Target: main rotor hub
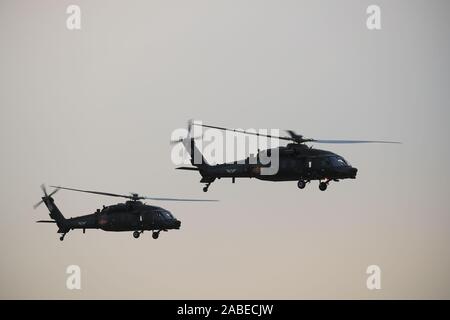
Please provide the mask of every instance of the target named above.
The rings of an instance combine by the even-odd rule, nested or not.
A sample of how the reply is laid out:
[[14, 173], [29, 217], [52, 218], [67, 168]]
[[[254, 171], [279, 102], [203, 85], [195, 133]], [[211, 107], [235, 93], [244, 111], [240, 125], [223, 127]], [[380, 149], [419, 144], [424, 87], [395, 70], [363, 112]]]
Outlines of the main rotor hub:
[[137, 201], [141, 199], [141, 197], [136, 193], [131, 193], [131, 197], [130, 199], [134, 201]]

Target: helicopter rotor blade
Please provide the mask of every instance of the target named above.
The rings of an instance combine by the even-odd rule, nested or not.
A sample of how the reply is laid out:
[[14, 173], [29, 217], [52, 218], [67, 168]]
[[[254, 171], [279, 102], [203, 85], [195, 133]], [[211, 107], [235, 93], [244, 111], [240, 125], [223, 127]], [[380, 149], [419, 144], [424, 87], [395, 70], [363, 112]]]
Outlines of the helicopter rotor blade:
[[130, 195], [126, 195], [118, 194], [103, 192], [95, 191], [70, 188], [58, 186], [51, 186], [57, 190], [61, 189], [80, 192], [101, 195], [116, 197], [120, 197], [129, 199], [134, 200], [143, 200], [148, 199], [146, 200], [167, 201], [191, 201], [206, 202], [219, 201], [217, 200], [195, 199], [172, 198], [155, 197], [151, 197], [139, 196], [138, 194], [134, 193]]
[[56, 188], [58, 189], [53, 190], [48, 196], [49, 197], [50, 197], [59, 191], [61, 189]]
[[172, 140], [170, 141], [170, 145], [174, 145], [183, 141], [185, 139], [179, 138], [181, 139]]
[[295, 131], [291, 130], [285, 130], [290, 136], [291, 137], [293, 138], [298, 137], [302, 137], [302, 135], [297, 134]]
[[282, 140], [291, 141], [296, 143], [313, 142], [321, 143], [326, 144], [353, 144], [372, 143], [395, 144], [401, 144], [401, 142], [393, 141], [366, 140], [332, 140], [304, 138], [303, 136], [296, 133], [292, 130], [286, 130], [290, 137], [267, 135], [269, 134], [262, 134], [250, 132], [247, 132], [243, 130], [237, 129], [233, 129], [222, 127], [200, 124], [193, 123], [193, 125], [202, 126], [202, 127], [234, 132], [271, 138]]
[[304, 135], [298, 134], [292, 130], [284, 130], [287, 132], [294, 142], [299, 143], [310, 142], [314, 140], [315, 139], [305, 138], [302, 136]]
[[312, 140], [313, 139], [303, 138], [303, 135], [299, 134], [292, 130], [285, 130], [294, 141], [298, 141], [307, 142]]
[[249, 135], [253, 135], [265, 137], [278, 139], [280, 140], [295, 141], [293, 138], [289, 137], [277, 136], [266, 134], [262, 134], [255, 132], [248, 132], [244, 130], [227, 128], [223, 127], [214, 126], [202, 124], [193, 123], [193, 125], [208, 128], [226, 131], [230, 131], [232, 132], [245, 134]]
[[73, 191], [88, 193], [100, 195], [116, 197], [119, 197], [131, 199], [134, 197], [127, 195], [118, 194], [103, 192], [95, 191], [78, 189], [72, 188], [63, 187], [59, 186], [50, 186], [52, 187], [57, 189], [57, 190], [61, 189]]
[[179, 198], [170, 198], [152, 197], [140, 197], [140, 199], [152, 200], [159, 201], [181, 201], [200, 202], [216, 202], [220, 200], [199, 199], [195, 199]]
[[174, 145], [175, 144], [180, 143], [187, 139], [193, 139], [195, 140], [200, 139], [204, 136], [202, 135], [194, 137], [189, 137], [181, 138], [173, 140], [170, 141], [170, 145]]
[[194, 119], [189, 119], [187, 123], [188, 137], [192, 136], [191, 135], [192, 127], [194, 121], [192, 120]]
[[42, 185], [40, 187], [43, 192], [45, 196], [46, 197], [47, 197], [47, 193], [46, 188], [44, 184], [40, 184]]
[[311, 139], [310, 142], [329, 144], [355, 144], [370, 143], [374, 143], [393, 144], [401, 144], [401, 142], [393, 141], [388, 141], [368, 140], [321, 140]]
[[33, 204], [33, 209], [35, 209], [39, 207], [43, 202], [43, 200], [40, 201], [34, 205]]

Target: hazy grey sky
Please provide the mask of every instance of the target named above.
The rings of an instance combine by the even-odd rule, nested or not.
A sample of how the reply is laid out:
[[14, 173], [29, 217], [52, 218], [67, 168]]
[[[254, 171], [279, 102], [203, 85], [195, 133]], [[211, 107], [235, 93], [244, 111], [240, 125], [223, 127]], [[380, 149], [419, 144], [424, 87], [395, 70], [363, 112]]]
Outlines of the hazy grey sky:
[[[0, 1], [0, 145], [1, 149], [0, 298], [450, 298], [449, 201], [449, 100], [450, 66], [448, 1], [270, 1], [178, 0], [166, 1]], [[155, 196], [204, 197], [197, 173], [176, 171], [170, 160], [169, 138], [173, 129], [184, 126], [188, 118], [228, 127], [292, 129], [314, 138], [386, 139], [403, 141], [402, 145], [323, 146], [342, 155], [359, 169], [357, 180], [332, 183], [326, 192], [319, 191], [316, 182], [299, 191], [295, 182], [275, 183], [254, 180], [220, 181], [212, 185], [207, 197], [221, 199], [220, 203], [159, 203], [182, 221], [182, 230], [165, 233], [155, 242], [148, 233], [136, 241], [129, 233], [111, 233], [100, 231], [72, 232], [60, 243], [54, 225], [38, 225], [34, 221], [49, 218], [44, 206], [34, 211], [31, 206], [41, 198], [39, 186], [42, 182], [122, 193], [132, 191]], [[103, 204], [114, 204], [118, 200], [60, 191], [54, 198], [66, 217], [90, 213]], [[68, 291], [65, 286], [67, 265], [78, 264], [82, 271], [82, 291]], [[366, 8], [370, 3], [381, 6], [382, 30], [370, 32], [366, 27]], [[366, 268], [373, 263], [382, 269], [382, 290], [366, 290]], [[70, 31], [66, 27], [66, 7], [72, 3], [81, 6], [81, 31]]]

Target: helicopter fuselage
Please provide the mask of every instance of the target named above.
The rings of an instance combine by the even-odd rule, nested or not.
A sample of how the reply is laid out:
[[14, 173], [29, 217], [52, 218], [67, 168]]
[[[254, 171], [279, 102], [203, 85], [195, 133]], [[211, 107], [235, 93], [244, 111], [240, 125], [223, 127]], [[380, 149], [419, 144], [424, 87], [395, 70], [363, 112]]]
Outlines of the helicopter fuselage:
[[179, 229], [182, 223], [174, 217], [169, 211], [160, 207], [143, 204], [141, 201], [127, 201], [126, 203], [122, 203], [110, 206], [106, 206], [102, 209], [98, 209], [95, 213], [77, 217], [66, 219], [65, 227], [69, 229], [100, 229], [106, 231], [133, 231], [156, 230], [160, 230]]
[[[297, 145], [293, 144], [286, 147], [280, 147], [276, 150], [279, 154], [278, 161], [278, 169], [272, 174], [264, 174], [262, 168], [269, 167], [269, 164], [263, 164], [259, 155], [253, 158], [249, 157], [244, 160], [211, 166], [200, 166], [199, 170], [204, 178], [255, 178], [267, 181], [295, 181], [303, 179], [308, 181], [313, 180], [325, 180], [352, 179], [356, 178], [357, 169], [348, 164], [343, 157], [329, 151], [309, 148], [302, 145]], [[273, 152], [273, 149], [264, 152]]]

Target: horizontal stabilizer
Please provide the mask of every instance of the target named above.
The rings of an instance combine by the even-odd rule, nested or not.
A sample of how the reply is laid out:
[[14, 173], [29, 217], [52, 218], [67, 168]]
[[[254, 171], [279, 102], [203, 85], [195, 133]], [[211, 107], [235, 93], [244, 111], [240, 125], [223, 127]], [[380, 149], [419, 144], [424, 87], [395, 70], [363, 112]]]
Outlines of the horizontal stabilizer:
[[56, 223], [56, 221], [54, 220], [38, 220], [40, 221], [36, 221], [36, 223]]
[[195, 167], [179, 167], [175, 169], [181, 170], [185, 170], [198, 171], [199, 169]]

